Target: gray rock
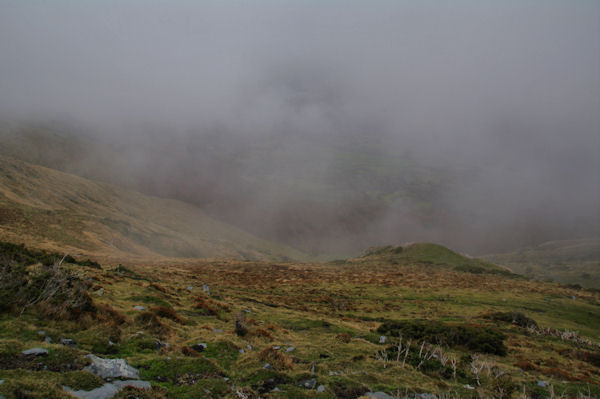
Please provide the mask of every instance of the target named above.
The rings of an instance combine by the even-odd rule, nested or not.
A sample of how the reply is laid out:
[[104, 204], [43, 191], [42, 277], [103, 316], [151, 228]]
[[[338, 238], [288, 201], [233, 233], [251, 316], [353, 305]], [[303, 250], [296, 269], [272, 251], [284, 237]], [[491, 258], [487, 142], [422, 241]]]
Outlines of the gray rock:
[[134, 306], [134, 310], [135, 309], [139, 311], [144, 311], [148, 310], [144, 307], [139, 305], [135, 305], [137, 306]]
[[246, 349], [247, 347], [247, 350], [251, 351], [253, 348], [251, 345], [247, 345]]
[[379, 341], [380, 345], [381, 344], [385, 343], [387, 339], [386, 336], [380, 336]]
[[317, 392], [325, 392], [325, 386], [323, 385], [319, 385], [317, 388]]
[[83, 390], [79, 390], [75, 391], [68, 387], [64, 386], [62, 387], [67, 393], [80, 399], [104, 399], [111, 398], [118, 393], [120, 389], [112, 383], [106, 383], [101, 387], [88, 391]]
[[277, 350], [281, 349], [280, 348], [280, 346], [273, 346], [272, 349]]
[[268, 363], [267, 363], [262, 367], [265, 369], [273, 370], [274, 369], [273, 366], [272, 366]]
[[383, 392], [379, 392], [381, 391], [377, 392], [369, 392], [365, 393], [365, 396], [376, 399], [395, 399], [395, 398]]
[[6, 399], [5, 396], [1, 395], [0, 394], [0, 399]]
[[277, 387], [276, 387], [272, 389], [271, 392], [280, 392], [280, 389]]
[[537, 381], [537, 385], [541, 387], [548, 387], [548, 382], [546, 381]]
[[215, 329], [214, 332], [217, 333], [221, 333], [224, 331], [221, 329]]
[[123, 359], [104, 359], [91, 354], [85, 356], [92, 360], [92, 364], [86, 367], [84, 369], [105, 379], [110, 378], [116, 378], [139, 379], [138, 370], [132, 367]]
[[204, 283], [202, 288], [205, 293], [209, 296], [210, 296], [210, 289], [208, 285]]
[[1, 381], [0, 379], [0, 385], [1, 385], [6, 381], [2, 379]]
[[32, 349], [25, 350], [21, 352], [23, 355], [30, 356], [44, 356], [48, 355], [48, 350], [41, 348], [30, 348]]
[[291, 346], [287, 348], [286, 347], [286, 352], [291, 352], [295, 350], [295, 348]]
[[61, 338], [61, 344], [64, 345], [74, 346], [76, 345], [76, 341], [72, 339], [67, 339], [63, 338], [62, 340]]
[[39, 330], [37, 333], [39, 334], [37, 335], [44, 336], [46, 335], [46, 332], [42, 330]]
[[245, 352], [246, 351], [242, 348], [240, 348], [239, 351], [240, 354], [244, 354]]
[[193, 287], [192, 286], [188, 286], [186, 289], [189, 291], [192, 291], [193, 289]]
[[317, 384], [317, 380], [314, 378], [310, 378], [312, 379], [303, 380], [298, 383], [298, 385], [304, 388], [309, 389], [315, 389], [315, 388]]
[[474, 387], [469, 384], [465, 384], [464, 387], [464, 388], [469, 390], [473, 390], [476, 388]]
[[50, 337], [46, 337], [45, 340], [46, 343], [48, 344], [52, 343], [52, 339]]
[[68, 387], [63, 386], [63, 389], [68, 393], [80, 399], [107, 399], [112, 397], [124, 388], [130, 386], [141, 389], [150, 389], [151, 385], [148, 381], [132, 380], [120, 381], [118, 380], [111, 383], [106, 383], [101, 387], [88, 391], [81, 390], [75, 391]]

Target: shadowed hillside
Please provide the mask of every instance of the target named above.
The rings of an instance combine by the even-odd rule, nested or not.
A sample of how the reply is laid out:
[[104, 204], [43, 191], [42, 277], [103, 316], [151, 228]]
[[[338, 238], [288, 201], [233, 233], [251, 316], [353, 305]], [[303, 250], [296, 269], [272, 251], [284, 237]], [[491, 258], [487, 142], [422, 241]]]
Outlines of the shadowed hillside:
[[213, 258], [218, 257], [277, 260], [303, 257], [300, 252], [259, 239], [243, 231], [213, 219], [194, 206], [178, 201], [157, 198], [42, 167], [5, 157], [0, 157], [0, 236], [7, 241], [30, 243], [49, 248], [67, 248], [71, 251], [122, 257], [138, 256], [195, 257]]

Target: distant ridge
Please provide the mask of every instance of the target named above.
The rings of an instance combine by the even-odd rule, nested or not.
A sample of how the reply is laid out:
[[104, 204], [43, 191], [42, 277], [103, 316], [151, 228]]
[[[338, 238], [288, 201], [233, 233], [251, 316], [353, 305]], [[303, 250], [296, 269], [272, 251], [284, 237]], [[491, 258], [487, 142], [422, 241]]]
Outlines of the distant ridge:
[[237, 228], [211, 218], [198, 208], [180, 201], [158, 198], [40, 166], [34, 165], [5, 156], [0, 156], [0, 239], [48, 249], [68, 250], [73, 252], [124, 259], [131, 257], [175, 257], [248, 259], [281, 261], [306, 258], [300, 251], [258, 238]]

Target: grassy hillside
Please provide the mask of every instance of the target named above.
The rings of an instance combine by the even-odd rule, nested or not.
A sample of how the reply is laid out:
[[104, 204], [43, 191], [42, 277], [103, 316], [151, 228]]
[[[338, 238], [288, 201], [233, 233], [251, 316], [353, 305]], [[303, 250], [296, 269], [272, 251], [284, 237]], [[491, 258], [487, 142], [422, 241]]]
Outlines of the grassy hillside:
[[564, 240], [547, 242], [535, 247], [531, 247], [508, 253], [489, 255], [483, 258], [508, 267], [516, 272], [538, 280], [551, 280], [568, 284], [578, 284], [584, 287], [595, 288], [600, 288], [600, 238], [585, 238], [587, 239]]
[[[152, 383], [152, 391], [124, 390], [116, 398], [162, 399], [167, 398], [357, 398], [369, 391], [414, 398], [420, 393], [431, 393], [448, 398], [597, 398], [600, 393], [600, 294], [490, 273], [468, 273], [438, 264], [456, 265], [460, 258], [439, 246], [419, 245], [406, 249], [403, 264], [352, 261], [324, 264], [270, 263], [251, 261], [209, 261], [189, 260], [134, 263], [100, 269], [69, 263], [58, 269], [43, 265], [46, 258], [33, 250], [20, 257], [19, 248], [11, 247], [0, 256], [3, 275], [10, 274], [10, 280], [25, 283], [0, 285], [4, 306], [0, 307], [0, 394], [8, 398], [70, 398], [61, 386], [89, 390], [105, 382], [81, 368], [89, 362], [85, 355], [91, 353], [104, 358], [123, 358], [139, 370], [141, 379]], [[28, 306], [27, 297], [37, 298], [44, 279], [54, 281], [66, 275], [71, 283], [56, 295]], [[33, 358], [21, 355], [22, 350], [41, 346], [49, 351], [48, 356]], [[74, 339], [75, 345], [61, 345], [61, 338]]]
[[396, 247], [392, 246], [374, 247], [367, 249], [362, 257], [349, 260], [349, 262], [367, 265], [376, 265], [380, 264], [397, 265], [418, 265], [442, 267], [464, 272], [476, 274], [484, 273], [495, 274], [499, 274], [516, 277], [511, 271], [505, 268], [480, 259], [466, 257], [440, 245], [429, 243], [415, 243], [404, 247], [398, 246]]
[[167, 257], [183, 257], [265, 259], [277, 260], [303, 257], [300, 252], [255, 237], [239, 229], [214, 220], [196, 207], [182, 202], [157, 198], [42, 167], [0, 156], [0, 238], [10, 241], [101, 256], [111, 256], [122, 258], [133, 256], [144, 257], [162, 256]]

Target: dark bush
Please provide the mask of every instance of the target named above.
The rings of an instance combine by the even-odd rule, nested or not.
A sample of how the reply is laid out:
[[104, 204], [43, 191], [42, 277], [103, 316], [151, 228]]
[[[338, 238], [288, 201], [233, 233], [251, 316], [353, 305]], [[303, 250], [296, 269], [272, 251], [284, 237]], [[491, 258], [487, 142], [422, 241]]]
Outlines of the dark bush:
[[507, 354], [507, 349], [504, 343], [505, 336], [499, 332], [483, 326], [459, 325], [448, 325], [438, 321], [418, 320], [407, 320], [403, 321], [386, 321], [377, 329], [378, 333], [395, 337], [402, 335], [404, 337], [436, 344], [445, 345], [452, 347], [463, 346], [475, 352], [488, 353], [503, 356]]
[[524, 314], [520, 312], [496, 312], [484, 316], [484, 318], [492, 320], [515, 324], [521, 327], [526, 328], [530, 326], [535, 327], [539, 326], [535, 321]]

